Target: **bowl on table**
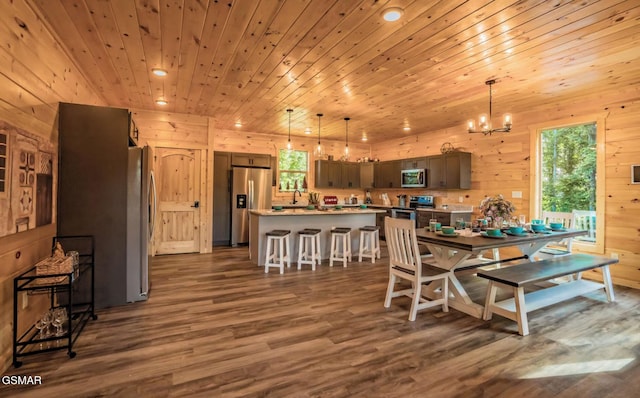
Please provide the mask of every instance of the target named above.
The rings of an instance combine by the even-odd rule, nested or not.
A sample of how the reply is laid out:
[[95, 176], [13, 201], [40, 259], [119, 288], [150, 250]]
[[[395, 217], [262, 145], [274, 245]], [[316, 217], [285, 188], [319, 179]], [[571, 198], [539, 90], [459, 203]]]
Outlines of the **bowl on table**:
[[360, 207], [360, 209], [366, 209], [367, 207], [367, 205], [365, 204], [361, 204]]
[[524, 228], [521, 226], [512, 226], [508, 228], [510, 233], [518, 235], [523, 233], [524, 232]]
[[342, 205], [337, 205], [333, 208], [336, 210], [340, 210], [342, 209]]
[[486, 234], [489, 236], [501, 236], [502, 234], [500, 229], [498, 228], [487, 228], [486, 230]]
[[273, 206], [273, 210], [279, 211], [283, 210], [283, 206], [281, 206], [275, 205], [277, 206]]
[[539, 225], [543, 224], [543, 220], [539, 219], [532, 219], [531, 222], [532, 225]]
[[310, 205], [306, 206], [306, 209], [309, 210], [314, 210], [315, 208], [315, 206], [313, 205]]
[[546, 228], [545, 225], [541, 224], [537, 224], [533, 223], [531, 225], [531, 229], [535, 232], [541, 232], [545, 231]]
[[563, 223], [559, 222], [551, 222], [549, 225], [551, 229], [556, 230], [563, 229]]
[[444, 234], [450, 235], [455, 234], [455, 228], [450, 226], [442, 226], [441, 228], [441, 232]]

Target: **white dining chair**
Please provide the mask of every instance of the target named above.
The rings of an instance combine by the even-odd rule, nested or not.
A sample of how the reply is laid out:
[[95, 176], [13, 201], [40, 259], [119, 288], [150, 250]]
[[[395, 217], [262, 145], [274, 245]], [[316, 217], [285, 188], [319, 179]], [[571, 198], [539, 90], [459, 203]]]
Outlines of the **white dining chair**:
[[542, 211], [542, 219], [544, 224], [548, 225], [552, 222], [561, 222], [564, 228], [573, 228], [573, 220], [574, 216], [572, 212], [562, 212]]
[[573, 222], [573, 228], [587, 230], [589, 235], [582, 237], [576, 237], [577, 240], [592, 242], [596, 242], [596, 212], [589, 210], [572, 210]]
[[[393, 297], [406, 296], [411, 298], [412, 302], [409, 314], [409, 321], [415, 321], [418, 310], [441, 305], [444, 312], [448, 312], [448, 271], [438, 268], [423, 261], [417, 240], [414, 220], [385, 217], [385, 235], [389, 256], [389, 281], [384, 306], [389, 309]], [[440, 283], [440, 297], [434, 300], [430, 300], [420, 294], [424, 283]], [[396, 285], [401, 279], [411, 283], [411, 287], [399, 290], [395, 290]]]

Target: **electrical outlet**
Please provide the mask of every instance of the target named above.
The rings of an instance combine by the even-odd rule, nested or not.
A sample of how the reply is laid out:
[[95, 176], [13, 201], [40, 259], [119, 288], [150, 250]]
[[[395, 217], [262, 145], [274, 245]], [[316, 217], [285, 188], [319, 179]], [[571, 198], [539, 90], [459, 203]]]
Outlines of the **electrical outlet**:
[[459, 203], [463, 203], [463, 199], [464, 200], [463, 196], [459, 196]]
[[617, 252], [611, 252], [611, 258], [614, 259], [619, 259], [619, 256]]

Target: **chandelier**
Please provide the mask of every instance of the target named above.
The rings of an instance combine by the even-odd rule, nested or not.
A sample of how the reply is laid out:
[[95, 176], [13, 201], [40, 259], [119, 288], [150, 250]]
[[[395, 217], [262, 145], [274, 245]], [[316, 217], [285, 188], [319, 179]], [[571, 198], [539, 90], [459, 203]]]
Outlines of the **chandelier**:
[[468, 133], [481, 133], [485, 135], [490, 135], [497, 132], [510, 132], [512, 125], [512, 118], [510, 114], [504, 114], [502, 127], [494, 129], [492, 127], [492, 90], [491, 86], [495, 83], [495, 80], [489, 80], [484, 83], [489, 86], [489, 115], [483, 114], [479, 116], [478, 124], [476, 127], [476, 123], [473, 119], [468, 121]]

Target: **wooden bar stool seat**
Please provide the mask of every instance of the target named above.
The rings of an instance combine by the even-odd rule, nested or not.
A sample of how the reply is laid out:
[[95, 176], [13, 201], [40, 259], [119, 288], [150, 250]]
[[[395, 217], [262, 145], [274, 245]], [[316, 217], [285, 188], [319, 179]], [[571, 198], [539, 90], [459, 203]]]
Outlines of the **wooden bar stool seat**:
[[320, 248], [320, 237], [321, 229], [314, 229], [308, 228], [303, 230], [299, 231], [299, 239], [297, 268], [300, 270], [303, 264], [310, 264], [315, 272], [316, 264], [320, 265], [321, 261]]
[[331, 229], [331, 241], [330, 264], [332, 268], [334, 260], [343, 262], [343, 267], [347, 267], [347, 261], [352, 261], [351, 244], [351, 228], [343, 227], [338, 228]]
[[363, 257], [369, 257], [374, 264], [377, 256], [378, 260], [381, 256], [380, 252], [379, 233], [379, 226], [365, 226], [360, 228], [360, 234], [359, 250], [358, 261], [362, 262]]
[[265, 266], [265, 273], [268, 273], [270, 267], [275, 267], [280, 269], [280, 274], [284, 274], [284, 264], [286, 260], [288, 269], [290, 266], [290, 230], [273, 230], [265, 234], [267, 238]]

